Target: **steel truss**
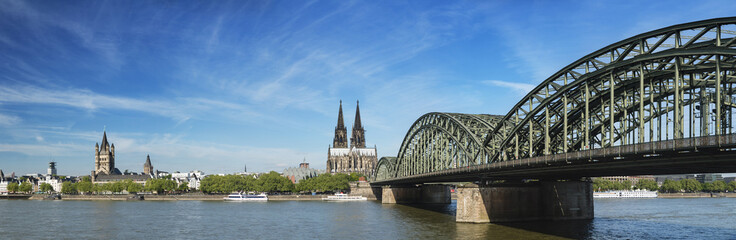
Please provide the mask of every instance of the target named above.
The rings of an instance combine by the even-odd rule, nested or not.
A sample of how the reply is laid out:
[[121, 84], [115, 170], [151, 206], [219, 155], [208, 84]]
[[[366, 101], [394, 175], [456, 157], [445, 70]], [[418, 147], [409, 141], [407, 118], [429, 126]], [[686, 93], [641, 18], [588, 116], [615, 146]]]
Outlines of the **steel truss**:
[[449, 113], [428, 113], [418, 119], [407, 133], [394, 164], [385, 164], [395, 169], [382, 173], [381, 179], [387, 176], [400, 177], [442, 170], [593, 149], [669, 140], [727, 134], [733, 133], [733, 109], [736, 105], [734, 84], [736, 80], [736, 17], [714, 19], [677, 25], [638, 35], [605, 47], [578, 60], [560, 70], [531, 91], [504, 116], [480, 115]]

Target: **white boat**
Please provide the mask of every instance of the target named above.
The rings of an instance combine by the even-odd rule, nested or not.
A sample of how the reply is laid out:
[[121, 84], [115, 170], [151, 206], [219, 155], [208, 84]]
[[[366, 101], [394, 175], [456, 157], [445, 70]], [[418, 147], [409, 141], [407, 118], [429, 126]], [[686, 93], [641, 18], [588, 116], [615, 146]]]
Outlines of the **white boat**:
[[223, 197], [224, 201], [268, 201], [268, 196], [264, 193], [258, 194], [258, 195], [251, 193], [247, 194], [237, 193], [233, 193], [224, 198]]
[[340, 193], [336, 193], [335, 195], [326, 197], [327, 198], [322, 198], [323, 201], [366, 201], [367, 199], [366, 197], [360, 196], [349, 196], [348, 194]]
[[657, 198], [657, 192], [655, 191], [635, 190], [637, 191], [614, 191], [598, 192], [594, 192], [593, 195], [594, 198]]

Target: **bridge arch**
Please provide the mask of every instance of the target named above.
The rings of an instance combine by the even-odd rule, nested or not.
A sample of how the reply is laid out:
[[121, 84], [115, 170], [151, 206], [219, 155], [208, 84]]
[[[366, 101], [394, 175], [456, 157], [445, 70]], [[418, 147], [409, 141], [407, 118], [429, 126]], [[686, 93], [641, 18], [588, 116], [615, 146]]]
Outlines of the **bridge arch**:
[[733, 121], [736, 104], [736, 16], [681, 24], [648, 32], [614, 43], [574, 61], [545, 80], [524, 97], [505, 115], [445, 113], [428, 113], [418, 118], [407, 132], [396, 158], [387, 161], [382, 167], [382, 182], [400, 182], [422, 177], [443, 178], [439, 174], [480, 171], [475, 169], [497, 168], [522, 162], [528, 165], [543, 159], [544, 164], [555, 155], [569, 157], [569, 153], [593, 149], [618, 148], [664, 141], [674, 144], [672, 140], [730, 134], [734, 134]]
[[382, 157], [378, 162], [376, 166], [375, 176], [373, 176], [373, 180], [376, 181], [381, 181], [395, 177], [395, 173], [396, 157]]
[[476, 114], [443, 113], [433, 112], [424, 115], [414, 122], [403, 140], [396, 162], [394, 176], [398, 177], [460, 167], [475, 165], [485, 161], [487, 153], [482, 141], [486, 136], [491, 128], [495, 126], [500, 116]]
[[615, 43], [590, 54], [563, 68], [534, 89], [515, 105], [489, 133], [483, 143], [489, 153], [489, 163], [507, 160], [598, 148], [689, 137], [727, 134], [732, 132], [731, 125], [736, 63], [736, 18], [721, 18], [677, 25], [649, 32]]

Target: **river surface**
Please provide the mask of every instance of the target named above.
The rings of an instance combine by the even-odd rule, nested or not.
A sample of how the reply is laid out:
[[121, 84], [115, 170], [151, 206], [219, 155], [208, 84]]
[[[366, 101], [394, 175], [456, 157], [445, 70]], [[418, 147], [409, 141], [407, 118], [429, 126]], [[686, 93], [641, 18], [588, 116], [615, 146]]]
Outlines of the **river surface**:
[[471, 224], [454, 222], [455, 204], [414, 206], [382, 204], [376, 201], [361, 202], [275, 201], [264, 203], [235, 203], [215, 201], [52, 201], [30, 200], [0, 200], [0, 239], [520, 239], [553, 239], [557, 238], [600, 239], [736, 239], [736, 198], [697, 198], [693, 199], [595, 199], [595, 219], [583, 221], [544, 221], [502, 224]]

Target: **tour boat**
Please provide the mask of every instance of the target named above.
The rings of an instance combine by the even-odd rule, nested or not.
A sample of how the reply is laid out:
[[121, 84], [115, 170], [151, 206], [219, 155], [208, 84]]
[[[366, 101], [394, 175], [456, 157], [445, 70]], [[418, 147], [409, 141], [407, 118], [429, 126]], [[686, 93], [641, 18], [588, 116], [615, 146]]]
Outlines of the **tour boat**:
[[658, 196], [656, 191], [651, 191], [638, 190], [634, 191], [614, 191], [598, 192], [594, 192], [593, 195], [594, 198], [655, 198]]
[[322, 198], [322, 200], [327, 201], [363, 201], [367, 200], [367, 198], [362, 196], [349, 196], [348, 194], [340, 193], [336, 193], [336, 194], [332, 196], [328, 196], [327, 198]]
[[233, 193], [224, 198], [223, 197], [224, 201], [268, 201], [268, 197], [265, 193], [257, 194], [259, 195], [248, 193], [250, 194], [234, 193]]

